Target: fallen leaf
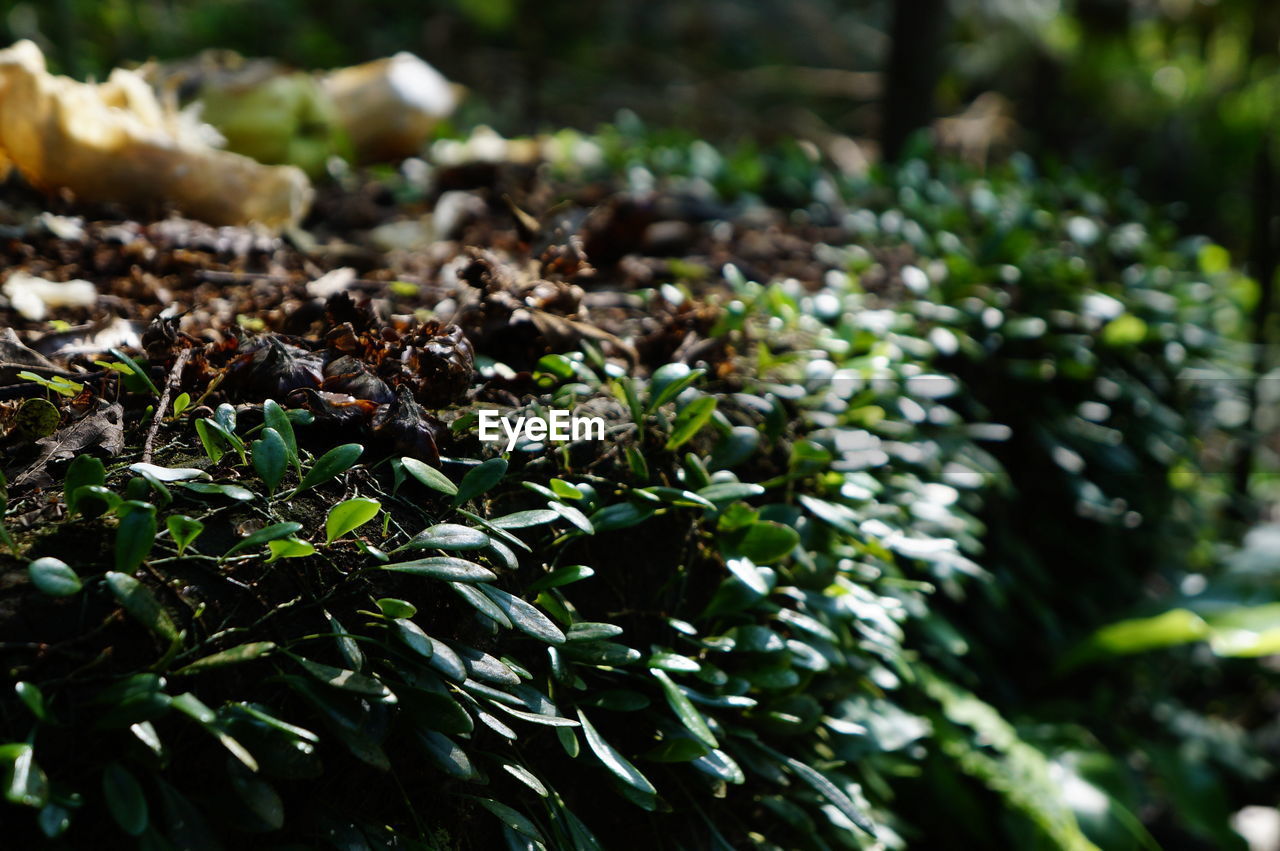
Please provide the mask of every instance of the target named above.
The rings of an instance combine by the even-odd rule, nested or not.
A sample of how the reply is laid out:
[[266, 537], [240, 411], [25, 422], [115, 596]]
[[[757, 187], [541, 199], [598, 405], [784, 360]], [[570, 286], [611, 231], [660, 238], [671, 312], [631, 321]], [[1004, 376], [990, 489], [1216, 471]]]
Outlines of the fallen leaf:
[[12, 487], [47, 487], [54, 484], [54, 479], [47, 470], [49, 464], [56, 461], [69, 459], [93, 447], [99, 447], [107, 454], [113, 456], [124, 450], [123, 409], [120, 403], [109, 403], [99, 398], [96, 410], [77, 421], [36, 442], [41, 451], [36, 460], [23, 472], [13, 479]]

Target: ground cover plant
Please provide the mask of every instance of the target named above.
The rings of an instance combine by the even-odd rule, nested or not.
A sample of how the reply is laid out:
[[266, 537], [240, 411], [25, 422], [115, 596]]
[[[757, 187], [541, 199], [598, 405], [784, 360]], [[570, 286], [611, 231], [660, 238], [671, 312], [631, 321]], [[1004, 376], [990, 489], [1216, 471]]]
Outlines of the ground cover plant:
[[[1219, 595], [1221, 478], [1240, 439], [1249, 283], [1215, 244], [1181, 236], [1122, 188], [1037, 170], [1025, 157], [981, 173], [938, 156], [847, 178], [802, 145], [730, 151], [623, 123], [592, 136], [560, 134], [540, 162], [477, 159], [465, 139], [441, 143], [430, 180], [415, 167], [338, 175], [303, 232], [279, 238], [173, 218], [143, 223], [110, 209], [13, 210], [5, 261], [32, 274], [99, 282], [95, 305], [37, 316], [5, 307], [0, 363], [6, 497], [0, 594], [0, 654], [13, 685], [0, 695], [5, 839], [15, 847], [268, 848], [1057, 848], [1244, 847], [1228, 819], [1241, 802], [1265, 802], [1275, 754], [1268, 669], [1249, 658], [1267, 652], [1263, 597]], [[478, 411], [495, 407], [516, 416], [566, 407], [605, 419], [604, 442], [491, 444], [478, 440]], [[434, 239], [412, 242], [428, 210]]]

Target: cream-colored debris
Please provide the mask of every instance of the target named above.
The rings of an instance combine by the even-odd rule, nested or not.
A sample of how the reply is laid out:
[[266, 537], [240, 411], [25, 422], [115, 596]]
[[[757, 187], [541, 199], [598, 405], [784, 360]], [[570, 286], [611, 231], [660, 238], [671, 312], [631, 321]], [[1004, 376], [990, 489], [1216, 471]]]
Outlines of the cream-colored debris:
[[91, 84], [49, 74], [39, 48], [29, 40], [0, 51], [0, 158], [18, 169], [27, 181], [48, 192], [66, 188], [82, 200], [120, 203], [157, 209], [167, 204], [213, 225], [244, 225], [255, 223], [278, 229], [297, 223], [309, 207], [313, 191], [305, 174], [295, 167], [263, 165], [246, 157], [209, 147], [206, 135], [189, 115], [162, 108], [150, 86], [134, 72], [116, 69], [104, 84]]
[[8, 299], [13, 309], [26, 319], [36, 321], [44, 319], [50, 310], [67, 307], [88, 308], [96, 304], [97, 292], [94, 283], [83, 280], [74, 280], [63, 282], [50, 281], [17, 269], [10, 274], [0, 289]]

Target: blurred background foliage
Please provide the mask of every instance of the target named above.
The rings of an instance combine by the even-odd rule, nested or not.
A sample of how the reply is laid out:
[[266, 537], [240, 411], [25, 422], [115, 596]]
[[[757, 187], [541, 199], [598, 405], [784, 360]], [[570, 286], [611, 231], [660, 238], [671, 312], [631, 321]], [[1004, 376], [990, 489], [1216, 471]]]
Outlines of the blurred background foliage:
[[591, 129], [625, 106], [653, 126], [677, 127], [711, 141], [804, 137], [823, 142], [852, 138], [872, 157], [880, 144], [896, 155], [911, 132], [939, 117], [964, 117], [939, 126], [942, 137], [975, 158], [1014, 147], [1099, 170], [1129, 173], [1191, 227], [1246, 253], [1251, 243], [1260, 152], [1269, 139], [1279, 84], [1280, 7], [1266, 0], [913, 0], [726, 0], [580, 3], [520, 0], [258, 0], [51, 0], [0, 3], [0, 30], [7, 39], [32, 38], [46, 50], [55, 69], [76, 76], [102, 76], [116, 64], [186, 57], [209, 47], [228, 48], [249, 56], [272, 56], [301, 67], [334, 67], [409, 50], [425, 58], [474, 93], [459, 120], [488, 123], [507, 135], [564, 127]]

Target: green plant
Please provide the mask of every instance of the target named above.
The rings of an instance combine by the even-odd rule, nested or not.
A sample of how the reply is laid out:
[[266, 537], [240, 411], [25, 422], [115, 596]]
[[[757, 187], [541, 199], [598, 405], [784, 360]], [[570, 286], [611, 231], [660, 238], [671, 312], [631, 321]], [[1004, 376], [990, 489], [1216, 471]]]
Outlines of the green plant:
[[[1126, 195], [1109, 207], [1091, 185], [1065, 174], [1043, 181], [1023, 158], [985, 174], [911, 161], [898, 173], [839, 179], [790, 149], [761, 159], [757, 185], [796, 196], [814, 184], [858, 202], [831, 211], [809, 197], [806, 215], [841, 214], [857, 240], [822, 247], [823, 287], [751, 280], [734, 266], [721, 270], [713, 327], [736, 354], [706, 368], [673, 363], [629, 372], [595, 347], [536, 357], [527, 409], [591, 402], [610, 414], [609, 442], [549, 449], [527, 442], [500, 456], [472, 439], [468, 405], [451, 412], [452, 452], [437, 466], [373, 442], [335, 446], [275, 402], [263, 402], [261, 432], [241, 427], [231, 404], [194, 423], [205, 456], [172, 458], [173, 466], [72, 461], [64, 494], [70, 516], [24, 545], [22, 565], [38, 589], [38, 627], [111, 642], [112, 654], [14, 653], [18, 688], [5, 706], [3, 759], [14, 834], [28, 847], [49, 840], [199, 847], [201, 841], [444, 847], [667, 847], [1150, 847], [1155, 841], [1137, 814], [1155, 810], [1185, 833], [1229, 848], [1228, 810], [1162, 786], [1264, 780], [1247, 724], [1207, 706], [1184, 710], [1192, 674], [1224, 675], [1209, 664], [1172, 675], [1141, 663], [1102, 672], [1106, 689], [1083, 689], [1067, 662], [1080, 641], [1131, 611], [1148, 589], [1213, 567], [1215, 486], [1192, 449], [1232, 443], [1230, 382], [1183, 382], [1188, 367], [1230, 375], [1239, 365], [1241, 280], [1205, 242], [1180, 240]], [[675, 147], [627, 153], [687, 188], [698, 158]], [[64, 540], [99, 533], [111, 554], [71, 557]], [[1193, 618], [1161, 621], [1176, 637], [1201, 632]], [[1204, 766], [1178, 756], [1184, 744], [1221, 757]], [[39, 633], [24, 640], [57, 647], [64, 635]]]

